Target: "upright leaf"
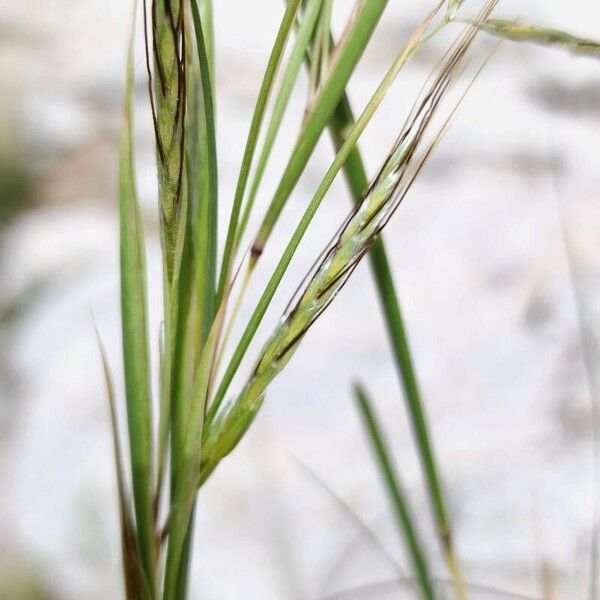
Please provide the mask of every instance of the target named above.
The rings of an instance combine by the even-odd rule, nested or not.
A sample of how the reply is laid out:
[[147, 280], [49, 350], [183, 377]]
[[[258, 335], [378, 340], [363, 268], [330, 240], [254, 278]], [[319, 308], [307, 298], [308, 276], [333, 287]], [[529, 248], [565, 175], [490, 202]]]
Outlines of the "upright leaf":
[[355, 385], [354, 394], [365, 429], [374, 454], [379, 471], [384, 483], [395, 516], [402, 535], [405, 541], [411, 562], [418, 580], [423, 598], [427, 600], [435, 600], [435, 595], [429, 570], [421, 542], [418, 538], [413, 517], [410, 512], [406, 498], [393, 465], [390, 453], [385, 443], [381, 429], [368, 397], [361, 386]]
[[349, 30], [336, 54], [336, 58], [328, 76], [310, 110], [298, 139], [266, 213], [252, 247], [254, 262], [259, 257], [282, 210], [305, 167], [313, 151], [322, 132], [327, 125], [369, 40], [387, 5], [387, 0], [368, 0], [360, 3]]
[[125, 477], [125, 470], [123, 464], [123, 449], [119, 429], [113, 382], [104, 346], [96, 328], [96, 333], [106, 386], [112, 434], [117, 487], [121, 537], [122, 562], [126, 596], [127, 600], [142, 600], [148, 593], [148, 588], [144, 581], [136, 540], [136, 534]]
[[283, 17], [269, 58], [256, 103], [245, 147], [237, 183], [230, 217], [219, 279], [217, 298], [217, 305], [219, 306], [225, 294], [231, 271], [235, 250], [235, 242], [238, 231], [238, 223], [244, 194], [266, 107], [285, 46], [291, 32], [296, 14], [300, 4], [300, 0], [290, 0], [287, 6]]
[[126, 73], [125, 100], [119, 155], [119, 193], [121, 304], [123, 354], [128, 427], [129, 434], [131, 469], [137, 532], [137, 540], [144, 575], [149, 583], [151, 597], [154, 597], [156, 574], [156, 554], [153, 513], [153, 456], [150, 363], [147, 328], [146, 287], [146, 271], [143, 233], [136, 187], [133, 152], [133, 70], [134, 36], [132, 32], [128, 55]]

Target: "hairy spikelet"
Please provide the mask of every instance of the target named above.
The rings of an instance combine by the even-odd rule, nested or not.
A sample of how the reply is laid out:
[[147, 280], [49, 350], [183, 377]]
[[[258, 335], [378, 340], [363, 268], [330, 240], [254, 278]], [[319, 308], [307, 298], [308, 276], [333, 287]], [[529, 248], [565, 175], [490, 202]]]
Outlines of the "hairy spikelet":
[[278, 326], [263, 348], [251, 376], [239, 396], [223, 406], [206, 435], [202, 453], [204, 479], [211, 472], [221, 459], [233, 449], [249, 426], [261, 405], [265, 389], [286, 364], [307, 331], [332, 301], [362, 258], [366, 254], [405, 196], [438, 138], [417, 157], [417, 151], [440, 102], [459, 69], [461, 61], [475, 34], [475, 29], [471, 28], [463, 36], [448, 55], [439, 73], [410, 115], [382, 168], [361, 201], [350, 214], [313, 269], [288, 307]]
[[[176, 256], [183, 208], [181, 204], [183, 180], [184, 158], [184, 131], [186, 100], [185, 20], [184, 13], [184, 4], [177, 0], [153, 0], [151, 5], [152, 55], [153, 71], [151, 87], [151, 96], [156, 142], [162, 234], [165, 247], [165, 260], [169, 280], [172, 278]], [[150, 49], [146, 55], [149, 63]]]

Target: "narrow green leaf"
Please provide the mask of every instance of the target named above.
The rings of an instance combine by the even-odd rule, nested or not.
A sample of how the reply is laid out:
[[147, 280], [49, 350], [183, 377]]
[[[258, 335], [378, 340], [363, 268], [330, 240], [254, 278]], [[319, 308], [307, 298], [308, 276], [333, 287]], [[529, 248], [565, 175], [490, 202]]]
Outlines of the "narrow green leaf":
[[136, 189], [132, 141], [133, 133], [133, 70], [134, 36], [132, 32], [128, 53], [126, 73], [125, 104], [119, 154], [120, 269], [121, 273], [121, 306], [123, 353], [132, 478], [138, 543], [142, 567], [153, 598], [156, 578], [156, 553], [152, 504], [153, 492], [153, 470], [152, 409], [147, 321], [144, 239]]
[[244, 211], [236, 235], [234, 250], [238, 248], [245, 230], [269, 158], [294, 86], [307, 48], [324, 0], [309, 0], [300, 25], [298, 29], [294, 45], [280, 85], [279, 91], [275, 101], [268, 128], [251, 184], [249, 193], [244, 206]]
[[[429, 433], [425, 411], [412, 358], [409, 342], [383, 239], [378, 238], [369, 252], [369, 261], [395, 362], [405, 398], [419, 456], [426, 481], [429, 499], [436, 522], [444, 554], [449, 562], [449, 567], [458, 581], [457, 585], [460, 590], [462, 579], [454, 555], [451, 526], [447, 510], [434, 452]], [[369, 184], [359, 148], [356, 146], [344, 167], [344, 173], [354, 201], [358, 201]], [[345, 134], [355, 121], [346, 95], [337, 109], [330, 123], [330, 130], [336, 149], [342, 145]]]
[[209, 66], [211, 77], [211, 87], [213, 92], [213, 96], [216, 96], [215, 91], [215, 54], [214, 31], [213, 4], [212, 0], [199, 0], [199, 6], [200, 20], [203, 25], [203, 29], [206, 49], [207, 61]]
[[157, 467], [157, 480], [154, 504], [154, 512], [156, 516], [159, 511], [165, 477], [170, 429], [170, 398], [168, 392], [166, 379], [167, 375], [165, 360], [165, 341], [164, 332], [162, 329], [159, 334], [159, 413], [158, 436]]
[[[187, 424], [187, 418], [193, 398], [192, 394], [194, 366], [201, 327], [201, 316], [194, 309], [195, 294], [193, 289], [194, 259], [193, 251], [192, 219], [188, 219], [188, 232], [184, 249], [178, 289], [177, 334], [174, 346], [173, 363], [173, 387], [171, 391], [171, 429], [172, 433], [171, 492], [172, 496], [177, 487], [182, 465], [183, 441]], [[192, 529], [190, 523], [181, 562], [178, 569], [176, 598], [185, 598], [189, 573], [190, 545], [192, 538]], [[168, 537], [169, 549], [172, 542], [171, 536]], [[171, 495], [171, 510], [173, 504]]]
[[186, 596], [191, 553], [190, 548], [193, 529], [190, 514], [193, 510], [194, 498], [180, 504], [182, 480], [186, 478], [186, 439], [192, 406], [200, 400], [192, 394], [196, 364], [214, 318], [216, 277], [218, 182], [212, 59], [207, 44], [213, 43], [205, 37], [201, 15], [210, 16], [206, 4], [199, 5], [197, 0], [190, 2], [194, 36], [194, 48], [188, 48], [187, 62], [188, 68], [188, 106], [186, 169], [188, 184], [188, 205], [195, 207], [194, 215], [189, 212], [182, 254], [181, 272], [177, 287], [174, 291], [173, 304], [177, 303], [176, 328], [172, 359], [173, 387], [171, 391], [171, 507], [165, 579], [165, 597], [182, 598]]
[[112, 434], [118, 498], [121, 536], [122, 562], [125, 590], [127, 600], [140, 600], [148, 596], [148, 587], [144, 585], [144, 577], [141, 568], [129, 496], [125, 479], [123, 460], [123, 449], [119, 429], [113, 381], [105, 350], [97, 328], [96, 334], [106, 386]]
[[[255, 334], [292, 258], [329, 188], [350, 154], [360, 136], [375, 112], [398, 73], [414, 53], [443, 27], [444, 23], [425, 34], [426, 20], [415, 32], [405, 47], [390, 68], [352, 129], [348, 133], [344, 142], [312, 198], [285, 249], [255, 308], [226, 369], [207, 416], [207, 423], [210, 424], [223, 400], [229, 386]], [[248, 269], [254, 268], [252, 263]]]
[[196, 277], [197, 293], [203, 317], [202, 339], [205, 339], [213, 320], [216, 308], [215, 297], [218, 217], [217, 213], [218, 199], [218, 180], [214, 96], [211, 79], [211, 70], [204, 32], [197, 1], [193, 0], [191, 4], [202, 91], [201, 122], [201, 142], [199, 151], [200, 171], [205, 173], [204, 182], [199, 191], [199, 209], [195, 258], [197, 265]]
[[356, 384], [354, 388], [354, 394], [365, 429], [374, 454], [379, 471], [384, 483], [398, 526], [406, 544], [407, 550], [420, 586], [423, 599], [434, 600], [435, 596], [426, 558], [422, 548], [422, 544], [418, 537], [413, 518], [410, 512], [406, 498], [392, 463], [391, 455], [385, 443], [381, 429], [368, 397], [360, 385]]
[[238, 229], [238, 224], [244, 193], [267, 104], [288, 38], [292, 29], [297, 11], [302, 0], [291, 0], [288, 4], [283, 17], [269, 58], [256, 103], [247, 139], [233, 202], [220, 272], [217, 296], [217, 307], [221, 304], [230, 276], [235, 250], [235, 242]]
[[330, 52], [330, 35], [331, 23], [333, 4], [333, 0], [325, 0], [323, 7], [321, 18], [319, 24], [321, 49], [320, 54], [319, 77], [320, 81], [325, 81], [328, 74], [327, 71], [329, 66]]
[[169, 517], [169, 543], [166, 562], [163, 600], [179, 600], [180, 570], [182, 561], [186, 560], [186, 549], [188, 545], [195, 500], [201, 477], [200, 468], [200, 461], [203, 438], [204, 415], [214, 357], [224, 314], [224, 303], [217, 313], [216, 317], [203, 349], [199, 366], [194, 378], [192, 398], [187, 416], [187, 426], [184, 433], [182, 452], [179, 458], [179, 473], [171, 499], [171, 511]]
[[260, 255], [281, 212], [305, 167], [313, 151], [322, 132], [327, 125], [368, 42], [387, 4], [387, 0], [370, 0], [361, 4], [350, 29], [337, 53], [336, 59], [327, 78], [313, 104], [263, 220], [253, 245], [253, 261]]

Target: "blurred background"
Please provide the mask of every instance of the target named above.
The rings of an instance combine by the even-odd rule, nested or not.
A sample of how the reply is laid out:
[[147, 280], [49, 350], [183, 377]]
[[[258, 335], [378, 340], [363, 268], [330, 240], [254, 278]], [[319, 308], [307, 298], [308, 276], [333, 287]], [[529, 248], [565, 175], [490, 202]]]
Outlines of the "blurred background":
[[[584, 357], [594, 359], [594, 333], [600, 326], [600, 62], [551, 49], [504, 42], [473, 88], [444, 140], [385, 233], [456, 532], [456, 540], [467, 581], [534, 598], [587, 598], [593, 522], [592, 388]], [[14, 599], [121, 598], [115, 482], [107, 406], [92, 317], [97, 320], [117, 381], [121, 380], [116, 193], [116, 150], [124, 75], [124, 55], [132, 3], [121, 0], [0, 0], [0, 598]], [[262, 413], [236, 452], [222, 464], [200, 496], [191, 598], [232, 599], [408, 598], [412, 592], [389, 583], [397, 572], [301, 464], [309, 468], [374, 528], [388, 552], [404, 566], [406, 559], [350, 393], [351, 381], [362, 379], [375, 400], [436, 573], [444, 577], [402, 397], [368, 269], [363, 265], [307, 338], [292, 361], [271, 388]], [[218, 0], [215, 11], [221, 209], [227, 215], [259, 83], [282, 10], [281, 0]], [[147, 233], [152, 337], [158, 339], [161, 294], [153, 140], [141, 39], [138, 34], [136, 124], [139, 185]], [[459, 28], [455, 27], [417, 56], [402, 74], [359, 144], [373, 175], [399, 130], [418, 90]], [[365, 104], [406, 38], [432, 4], [423, 0], [391, 3], [349, 87], [356, 112]], [[556, 27], [584, 36], [600, 37], [600, 5], [592, 0], [502, 0], [495, 15]], [[344, 181], [337, 181], [266, 318], [254, 350], [264, 341], [302, 276], [350, 208]], [[274, 266], [278, 252], [332, 159], [331, 141], [324, 135], [275, 234], [249, 298], [254, 298]], [[306, 99], [304, 73], [294, 96], [260, 201], [267, 202], [294, 139]], [[483, 57], [496, 40], [481, 34], [472, 56]], [[478, 590], [473, 598], [512, 598]], [[461, 10], [471, 16], [479, 5], [471, 0]]]

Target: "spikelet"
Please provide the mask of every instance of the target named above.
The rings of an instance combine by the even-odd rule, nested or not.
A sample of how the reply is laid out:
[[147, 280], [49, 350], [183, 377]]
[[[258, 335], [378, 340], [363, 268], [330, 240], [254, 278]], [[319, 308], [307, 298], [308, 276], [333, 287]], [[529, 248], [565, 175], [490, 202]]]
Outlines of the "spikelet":
[[[185, 208], [182, 202], [184, 176], [184, 128], [186, 104], [186, 92], [185, 29], [184, 4], [178, 0], [152, 0], [151, 13], [152, 49], [148, 48], [148, 39], [146, 39], [148, 69], [151, 80], [150, 90], [156, 142], [161, 225], [168, 281], [171, 282], [177, 259], [178, 243], [181, 232], [182, 218]], [[150, 53], [152, 56], [153, 74], [150, 73]], [[147, 22], [146, 8], [144, 5], [146, 21]]]
[[286, 310], [278, 326], [263, 348], [249, 379], [239, 395], [222, 406], [205, 436], [202, 451], [202, 480], [206, 479], [221, 459], [234, 448], [252, 422], [262, 403], [265, 389], [290, 359], [302, 338], [338, 293], [362, 258], [366, 254], [401, 202], [433, 148], [440, 135], [417, 157], [417, 150], [443, 96], [458, 72], [463, 58], [475, 35], [477, 29], [470, 27], [448, 53], [438, 74], [411, 113], [382, 168], [361, 201], [349, 215]]

